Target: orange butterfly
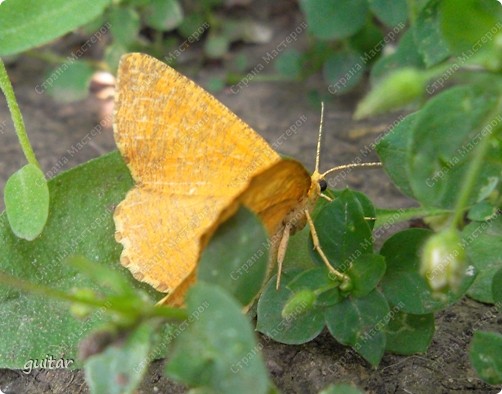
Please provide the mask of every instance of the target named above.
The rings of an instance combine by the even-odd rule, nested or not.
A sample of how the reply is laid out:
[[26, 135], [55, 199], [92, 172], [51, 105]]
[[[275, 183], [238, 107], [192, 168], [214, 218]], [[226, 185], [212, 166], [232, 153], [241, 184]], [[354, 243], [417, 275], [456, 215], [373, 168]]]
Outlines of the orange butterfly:
[[[149, 56], [137, 53], [123, 56], [119, 65], [115, 106], [114, 134], [117, 146], [129, 168], [136, 185], [115, 210], [116, 239], [124, 246], [120, 262], [131, 271], [135, 278], [148, 283], [160, 292], [170, 293], [163, 301], [172, 305], [181, 305], [187, 288], [194, 282], [196, 268], [201, 252], [218, 225], [235, 212], [241, 203], [259, 215], [273, 241], [271, 252], [272, 259], [282, 263], [290, 234], [304, 227], [311, 220], [309, 215], [326, 184], [324, 177], [318, 170], [318, 152], [315, 172], [310, 176], [303, 166], [296, 161], [282, 158], [254, 131], [227, 108], [204, 90], [165, 64]], [[315, 246], [319, 246], [311, 225]], [[325, 263], [331, 267], [319, 248]]]

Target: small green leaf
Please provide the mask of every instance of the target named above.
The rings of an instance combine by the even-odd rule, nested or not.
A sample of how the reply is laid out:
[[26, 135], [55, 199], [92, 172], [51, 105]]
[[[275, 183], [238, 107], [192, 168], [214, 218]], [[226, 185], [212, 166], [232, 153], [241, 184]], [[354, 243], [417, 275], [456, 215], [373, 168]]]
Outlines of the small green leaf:
[[11, 176], [5, 185], [4, 196], [7, 217], [12, 230], [17, 237], [31, 241], [38, 237], [43, 230], [47, 220], [49, 211], [49, 191], [45, 177], [41, 170], [36, 166], [32, 164], [27, 164]]
[[363, 394], [363, 391], [362, 391], [355, 387], [351, 385], [345, 384], [338, 384], [334, 385], [330, 385], [318, 393], [321, 394]]
[[[335, 200], [325, 206], [319, 213], [314, 221], [315, 227], [319, 237], [322, 249], [332, 266], [336, 269], [343, 272], [348, 269], [350, 264], [354, 259], [363, 254], [372, 253], [373, 245], [371, 237], [371, 230], [366, 220], [360, 203], [356, 196], [351, 191], [347, 189], [340, 194]], [[310, 240], [310, 247], [312, 251], [313, 258], [320, 264], [324, 264], [320, 258], [317, 252], [313, 250], [312, 240]]]
[[178, 27], [183, 20], [183, 10], [177, 0], [151, 0], [145, 10], [145, 21], [148, 26], [160, 31], [169, 31]]
[[478, 301], [486, 303], [494, 303], [491, 288], [495, 273], [502, 268], [502, 261], [500, 257], [502, 256], [502, 216], [497, 218], [487, 222], [472, 222], [463, 229], [463, 238], [465, 241], [467, 253], [471, 262], [479, 272], [473, 284], [469, 289], [467, 294], [472, 298]]
[[471, 343], [469, 354], [472, 365], [480, 377], [489, 384], [497, 385], [502, 383], [502, 334], [491, 332], [475, 331], [473, 339]]
[[384, 274], [386, 269], [385, 260], [382, 256], [374, 254], [365, 254], [356, 258], [350, 265], [349, 269], [345, 273], [350, 277], [353, 287], [349, 293], [354, 297], [361, 297], [365, 296], [375, 288]]
[[492, 292], [493, 300], [498, 309], [498, 310], [502, 312], [502, 268], [497, 271], [493, 277], [492, 286]]
[[137, 40], [140, 28], [140, 19], [138, 13], [133, 8], [129, 7], [125, 8], [121, 7], [113, 7], [109, 14], [109, 22], [111, 26], [110, 28], [114, 41], [118, 44], [126, 47]]
[[212, 34], [209, 35], [204, 44], [204, 52], [209, 58], [216, 59], [223, 57], [227, 53], [229, 49], [230, 43], [229, 38], [223, 35]]
[[88, 358], [85, 363], [85, 373], [86, 381], [89, 385], [92, 394], [97, 394], [105, 393], [110, 394], [129, 394], [134, 393], [141, 382], [143, 376], [148, 368], [147, 358], [152, 349], [152, 339], [154, 332], [152, 325], [148, 323], [144, 323], [133, 331], [128, 337], [126, 341], [120, 345], [114, 345], [110, 346], [103, 352]]
[[188, 312], [191, 316], [186, 329], [181, 333], [177, 339], [167, 367], [167, 373], [171, 378], [181, 381], [190, 386], [198, 388], [200, 392], [228, 394], [240, 393], [247, 394], [265, 394], [269, 385], [265, 366], [249, 320], [242, 314], [240, 305], [219, 287], [202, 282], [199, 282], [190, 289], [186, 300]]
[[257, 216], [244, 207], [241, 207], [236, 214], [219, 227], [202, 254], [197, 273], [199, 279], [219, 286], [224, 289], [244, 305], [248, 305], [255, 297], [262, 287], [267, 270], [268, 250], [267, 233]]
[[302, 72], [302, 54], [298, 51], [294, 49], [289, 49], [280, 54], [274, 64], [274, 66], [278, 73], [286, 77], [291, 79], [295, 79], [299, 78]]
[[401, 23], [403, 24], [406, 23], [408, 13], [407, 0], [369, 0], [369, 6], [374, 15], [389, 27], [393, 27]]
[[[418, 49], [422, 56], [426, 66], [430, 67], [446, 59], [449, 55], [449, 50], [448, 45], [442, 33], [440, 25], [440, 19], [439, 8], [442, 0], [433, 0], [428, 2], [426, 6], [422, 9], [417, 18], [413, 28], [414, 40]], [[459, 8], [457, 2], [457, 8]]]
[[399, 307], [397, 306], [391, 310], [391, 318], [386, 330], [387, 343], [386, 344], [386, 351], [392, 352], [397, 354], [406, 355], [411, 355], [417, 353], [425, 353], [431, 343], [435, 329], [434, 324], [434, 314], [417, 315], [409, 314], [399, 311]]
[[352, 35], [364, 26], [368, 12], [368, 4], [366, 0], [300, 0], [300, 6], [306, 18], [309, 30], [318, 38], [324, 40], [333, 40], [345, 38]]
[[283, 309], [281, 313], [281, 317], [285, 319], [290, 319], [295, 317], [298, 313], [302, 313], [307, 312], [313, 309], [315, 302], [317, 298], [315, 292], [311, 290], [307, 289], [303, 289], [293, 294], [287, 302]]
[[469, 220], [474, 221], [487, 221], [493, 218], [497, 215], [498, 208], [492, 205], [487, 201], [481, 201], [470, 208], [467, 216]]
[[329, 85], [328, 89], [331, 94], [343, 94], [353, 89], [361, 80], [366, 69], [366, 66], [359, 52], [352, 50], [344, 50], [342, 51], [338, 51], [331, 55], [326, 61], [323, 68], [323, 72], [324, 78]]
[[88, 96], [89, 90], [89, 86], [92, 76], [95, 71], [87, 62], [77, 60], [70, 62], [64, 63], [60, 65], [55, 69], [50, 71], [42, 84], [38, 86], [41, 89], [47, 88], [47, 92], [58, 101], [63, 102], [70, 102], [83, 99]]
[[412, 135], [412, 129], [418, 113], [412, 113], [407, 116], [385, 134], [385, 136], [379, 140], [376, 146], [376, 151], [383, 164], [384, 169], [401, 192], [409, 197], [413, 198], [413, 191], [412, 191], [406, 166], [408, 156], [409, 146]]
[[383, 293], [392, 305], [399, 305], [403, 312], [422, 315], [435, 312], [458, 300], [467, 290], [474, 280], [476, 273], [474, 267], [470, 266], [466, 269], [463, 282], [461, 283], [457, 292], [448, 292], [444, 298], [438, 299], [434, 297], [427, 282], [419, 273], [421, 253], [424, 244], [433, 232], [423, 229], [409, 229], [397, 233], [390, 237], [384, 244], [380, 252], [386, 258], [387, 270], [381, 282]]
[[110, 4], [112, 0], [98, 0], [90, 2], [85, 0], [74, 0], [70, 2], [66, 0], [36, 1], [31, 0], [7, 1], [1, 5], [0, 18], [0, 56], [15, 54], [46, 43], [91, 21], [103, 12], [106, 7]]
[[385, 329], [389, 320], [389, 306], [386, 300], [380, 292], [376, 290], [361, 298], [354, 298], [350, 297], [326, 310], [325, 315], [326, 324], [330, 332], [337, 341], [345, 345], [350, 345], [372, 365], [377, 366], [383, 355], [386, 344]]
[[289, 300], [296, 294], [288, 288], [289, 283], [298, 275], [300, 271], [296, 270], [288, 273], [284, 272], [282, 273], [280, 289], [276, 289], [276, 275], [271, 279], [266, 286], [262, 294], [258, 303], [257, 316], [257, 325], [256, 329], [276, 341], [288, 344], [299, 344], [307, 342], [317, 337], [324, 327], [323, 313], [317, 308], [306, 310], [304, 304], [298, 305], [298, 308], [290, 313], [288, 318], [283, 318], [282, 313]]

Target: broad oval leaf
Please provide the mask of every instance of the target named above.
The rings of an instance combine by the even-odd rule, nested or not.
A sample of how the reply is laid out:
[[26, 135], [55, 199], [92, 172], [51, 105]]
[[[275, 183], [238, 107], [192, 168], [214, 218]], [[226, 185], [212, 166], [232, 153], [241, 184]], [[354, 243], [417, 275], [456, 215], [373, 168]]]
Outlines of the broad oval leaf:
[[322, 310], [316, 308], [307, 310], [301, 305], [299, 305], [297, 311], [292, 313], [286, 318], [282, 317], [282, 312], [287, 303], [296, 294], [287, 286], [302, 272], [297, 270], [282, 273], [280, 289], [276, 289], [276, 276], [270, 279], [262, 294], [258, 303], [257, 316], [257, 325], [256, 329], [276, 341], [288, 344], [301, 344], [309, 341], [318, 336], [324, 327], [324, 320]]
[[91, 2], [83, 0], [74, 0], [70, 1], [64, 0], [39, 1], [35, 0], [9, 0], [0, 5], [0, 56], [14, 54], [46, 43], [89, 22], [104, 12], [105, 8], [110, 4], [112, 0], [96, 0]]
[[340, 39], [345, 38], [355, 33], [365, 25], [368, 12], [368, 4], [366, 0], [301, 0], [300, 5], [306, 17], [309, 29], [318, 39]]
[[20, 238], [31, 241], [38, 237], [43, 230], [47, 220], [49, 212], [49, 189], [43, 172], [34, 164], [27, 164], [11, 176], [5, 185], [4, 196], [7, 217], [11, 228], [15, 235]]
[[350, 345], [369, 362], [374, 366], [378, 365], [384, 353], [386, 343], [385, 328], [389, 320], [389, 306], [383, 295], [378, 290], [374, 290], [363, 298], [354, 298], [350, 297], [326, 310], [325, 315], [326, 324], [330, 332], [337, 341], [345, 345]]
[[473, 366], [476, 371], [481, 378], [488, 383], [494, 385], [502, 383], [502, 334], [494, 332], [486, 332], [477, 330], [474, 334], [469, 353], [470, 359]]
[[269, 385], [267, 374], [262, 358], [259, 345], [256, 341], [253, 330], [247, 317], [242, 314], [240, 305], [224, 291], [220, 287], [203, 282], [198, 282], [189, 291], [186, 300], [188, 312], [190, 316], [186, 329], [181, 333], [177, 339], [166, 370], [169, 376], [201, 390], [200, 392], [228, 394], [240, 393], [247, 394], [266, 394]]
[[400, 311], [398, 306], [391, 309], [391, 318], [386, 329], [386, 335], [387, 339], [386, 346], [386, 351], [392, 352], [397, 354], [406, 355], [411, 355], [417, 353], [425, 353], [431, 343], [435, 329], [434, 322], [434, 314], [417, 315], [409, 314]]
[[221, 225], [211, 239], [208, 245], [202, 253], [197, 272], [198, 279], [218, 285], [226, 290], [242, 304], [247, 305], [253, 300], [262, 287], [265, 279], [270, 246], [267, 240], [267, 233], [257, 216], [242, 206], [235, 215]]

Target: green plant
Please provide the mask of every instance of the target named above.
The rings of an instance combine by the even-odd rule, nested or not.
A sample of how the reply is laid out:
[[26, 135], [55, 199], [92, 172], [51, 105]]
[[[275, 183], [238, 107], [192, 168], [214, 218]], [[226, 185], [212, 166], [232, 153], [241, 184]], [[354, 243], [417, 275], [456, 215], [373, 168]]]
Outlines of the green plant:
[[[257, 305], [258, 330], [277, 341], [296, 345], [314, 339], [325, 326], [337, 341], [353, 348], [375, 367], [386, 351], [407, 355], [427, 350], [434, 332], [434, 315], [466, 295], [502, 310], [502, 224], [501, 213], [502, 135], [502, 94], [500, 53], [502, 10], [495, 1], [464, 0], [462, 8], [453, 0], [407, 2], [410, 27], [401, 37], [394, 52], [375, 62], [370, 74], [375, 86], [359, 105], [355, 114], [361, 118], [409, 104], [422, 105], [374, 144], [389, 177], [404, 194], [418, 202], [419, 207], [399, 210], [377, 210], [365, 195], [351, 190], [328, 190], [333, 201], [320, 200], [313, 216], [322, 247], [333, 267], [350, 277], [350, 285], [343, 285], [329, 273], [312, 247], [308, 228], [291, 237], [280, 289], [275, 291], [275, 277], [266, 285]], [[251, 271], [245, 269], [248, 256], [267, 244], [266, 234], [255, 216], [243, 209], [220, 228], [200, 259], [198, 282], [188, 296], [186, 308], [176, 309], [152, 305], [161, 295], [133, 280], [118, 263], [120, 248], [113, 238], [112, 211], [132, 185], [129, 171], [117, 153], [108, 154], [46, 181], [40, 174], [2, 65], [0, 69], [0, 86], [7, 96], [28, 163], [10, 182], [17, 186], [6, 189], [7, 213], [0, 215], [0, 267], [5, 274], [0, 275], [0, 315], [9, 322], [0, 336], [0, 366], [25, 369], [26, 360], [45, 358], [49, 346], [75, 360], [77, 344], [92, 332], [91, 341], [106, 336], [110, 345], [101, 354], [86, 354], [85, 360], [71, 366], [84, 366], [91, 391], [98, 393], [112, 386], [119, 392], [133, 392], [151, 360], [171, 354], [166, 374], [193, 387], [227, 393], [246, 390], [253, 381], [253, 392], [273, 392], [249, 321], [239, 311], [259, 293], [268, 255], [266, 248]], [[469, 354], [479, 376], [490, 384], [502, 383], [501, 333], [476, 331]], [[414, 217], [424, 218], [431, 229], [409, 229], [395, 233], [376, 251], [373, 242], [391, 225]], [[382, 8], [383, 2], [354, 2], [364, 16], [368, 7], [392, 15], [392, 7]], [[320, 22], [313, 33], [331, 39], [341, 32]], [[308, 18], [314, 18], [329, 2], [319, 2], [321, 9], [313, 9], [311, 2], [300, 3]], [[346, 56], [342, 59], [330, 58], [329, 67], [360, 58]], [[36, 202], [25, 182], [43, 190]], [[70, 29], [66, 25], [46, 35], [52, 38]], [[243, 271], [237, 281], [228, 281], [228, 272]], [[349, 36], [360, 33], [352, 26], [341, 25]], [[59, 301], [71, 302], [70, 312]], [[365, 17], [360, 28], [369, 29]], [[228, 244], [241, 246], [228, 251]], [[222, 251], [230, 252], [222, 261]], [[126, 358], [128, 363], [112, 363]], [[330, 387], [324, 392], [340, 392]]]

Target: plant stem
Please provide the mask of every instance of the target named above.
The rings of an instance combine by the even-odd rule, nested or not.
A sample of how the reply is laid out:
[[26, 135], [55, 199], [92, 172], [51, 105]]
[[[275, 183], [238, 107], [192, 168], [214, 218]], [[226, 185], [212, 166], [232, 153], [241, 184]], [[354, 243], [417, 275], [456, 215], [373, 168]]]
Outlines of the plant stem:
[[188, 316], [186, 311], [181, 309], [162, 306], [158, 306], [150, 305], [140, 311], [136, 308], [126, 305], [121, 306], [116, 303], [111, 303], [104, 299], [92, 298], [75, 295], [20, 279], [0, 271], [0, 284], [23, 291], [68, 302], [84, 304], [96, 308], [103, 308], [123, 315], [132, 316], [140, 314], [146, 318], [155, 317], [160, 317], [178, 321], [185, 320]]
[[[471, 162], [469, 166], [455, 206], [454, 214], [451, 222], [452, 226], [458, 228], [462, 226], [464, 213], [468, 205], [470, 197], [476, 184], [476, 181], [479, 176], [483, 163], [491, 141], [490, 134], [480, 139], [480, 141], [475, 151]], [[499, 101], [498, 105], [494, 109], [487, 118], [488, 120], [484, 123], [480, 133], [488, 127], [493, 119], [502, 112], [502, 101]]]
[[19, 141], [28, 163], [32, 164], [40, 168], [40, 165], [37, 160], [27, 135], [22, 115], [15, 97], [14, 91], [2, 59], [0, 59], [0, 90], [2, 90], [6, 98], [7, 104], [9, 108], [13, 122]]

